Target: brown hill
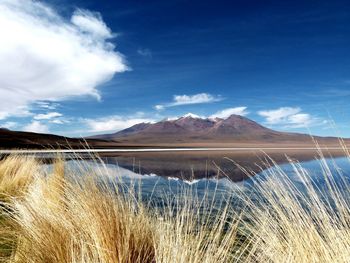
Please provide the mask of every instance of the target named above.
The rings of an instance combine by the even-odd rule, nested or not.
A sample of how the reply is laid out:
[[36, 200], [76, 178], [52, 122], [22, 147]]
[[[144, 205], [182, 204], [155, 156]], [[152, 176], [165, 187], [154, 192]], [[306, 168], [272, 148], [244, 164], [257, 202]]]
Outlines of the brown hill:
[[[127, 129], [115, 133], [95, 136], [90, 138], [118, 141], [123, 144], [154, 145], [181, 144], [179, 145], [192, 144], [213, 144], [218, 143], [222, 147], [226, 143], [240, 143], [244, 144], [248, 143], [255, 144], [253, 143], [272, 144], [278, 143], [289, 144], [298, 144], [313, 143], [311, 135], [304, 134], [283, 132], [276, 131], [263, 126], [254, 121], [242, 116], [236, 115], [232, 115], [225, 119], [218, 118], [214, 119], [196, 117], [189, 115], [173, 120], [165, 120], [155, 123], [143, 123], [135, 125]], [[338, 143], [338, 139], [333, 137], [322, 137], [314, 136], [320, 143], [333, 144]]]
[[0, 128], [0, 148], [5, 149], [19, 148], [24, 149], [59, 148], [82, 148], [87, 147], [87, 143], [92, 147], [106, 144], [106, 142], [102, 140], [98, 140], [88, 139], [88, 140], [72, 138], [49, 134], [43, 134], [30, 132], [12, 131], [4, 128]]

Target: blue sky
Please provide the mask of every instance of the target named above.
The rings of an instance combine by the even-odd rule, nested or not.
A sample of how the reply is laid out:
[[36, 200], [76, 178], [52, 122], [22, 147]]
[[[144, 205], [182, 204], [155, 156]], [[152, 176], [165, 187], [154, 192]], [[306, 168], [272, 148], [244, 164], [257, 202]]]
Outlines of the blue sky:
[[11, 129], [48, 132], [71, 136], [79, 136], [116, 131], [138, 122], [160, 120], [167, 117], [181, 116], [189, 112], [204, 117], [225, 117], [232, 113], [241, 114], [274, 129], [286, 131], [307, 132], [320, 135], [333, 135], [350, 136], [350, 107], [349, 103], [350, 95], [350, 6], [347, 1], [184, 1], [177, 0], [163, 1], [99, 1], [95, 0], [75, 1], [55, 0], [35, 2], [28, 0], [5, 0], [0, 5], [0, 34], [4, 37], [0, 44], [0, 59], [7, 62], [0, 69], [0, 95], [5, 102], [0, 109], [0, 125]]

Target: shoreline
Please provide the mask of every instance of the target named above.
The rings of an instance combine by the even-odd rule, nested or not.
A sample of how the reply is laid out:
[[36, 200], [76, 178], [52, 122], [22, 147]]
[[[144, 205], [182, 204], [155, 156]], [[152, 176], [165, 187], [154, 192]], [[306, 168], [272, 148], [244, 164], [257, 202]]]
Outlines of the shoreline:
[[189, 148], [149, 148], [127, 149], [123, 148], [123, 149], [118, 148], [114, 149], [58, 149], [26, 150], [0, 150], [0, 154], [23, 154], [58, 153], [121, 153], [154, 152], [192, 152], [202, 151], [206, 152], [215, 151], [262, 151], [301, 151], [334, 150], [343, 150], [343, 147], [197, 147]]

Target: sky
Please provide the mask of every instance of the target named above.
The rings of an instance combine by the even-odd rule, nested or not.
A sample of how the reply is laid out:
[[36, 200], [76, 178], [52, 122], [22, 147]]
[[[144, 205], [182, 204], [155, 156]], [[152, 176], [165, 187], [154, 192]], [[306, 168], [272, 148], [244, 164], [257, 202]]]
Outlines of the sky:
[[51, 133], [75, 137], [115, 132], [141, 122], [155, 122], [167, 118], [174, 118], [190, 113], [206, 118], [215, 117], [225, 118], [232, 114], [243, 115], [275, 130], [309, 133], [326, 136], [350, 136], [350, 6], [348, 1], [332, 0], [286, 1], [208, 1], [160, 0], [154, 1], [48, 0], [44, 1], [20, 0], [0, 0], [0, 126], [15, 130]]

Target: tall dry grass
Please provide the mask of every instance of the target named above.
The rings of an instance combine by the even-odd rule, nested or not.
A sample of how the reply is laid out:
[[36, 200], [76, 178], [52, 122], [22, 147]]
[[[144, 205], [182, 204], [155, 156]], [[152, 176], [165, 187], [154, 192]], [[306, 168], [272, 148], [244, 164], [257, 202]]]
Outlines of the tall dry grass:
[[322, 155], [319, 161], [321, 172], [317, 178], [313, 177], [297, 162], [290, 159], [289, 163], [293, 166], [294, 180], [292, 181], [290, 175], [271, 161], [275, 165], [275, 169], [269, 169], [267, 179], [255, 178], [254, 194], [248, 196], [244, 194], [243, 200], [248, 204], [248, 209], [244, 213], [246, 218], [243, 223], [246, 233], [250, 235], [251, 244], [248, 256], [244, 261], [249, 262], [274, 262], [278, 263], [289, 262], [349, 262], [350, 258], [350, 188], [349, 181], [341, 174], [341, 170], [332, 171]]
[[[294, 179], [276, 164], [274, 169], [269, 169], [267, 177], [256, 177], [251, 189], [237, 190], [220, 199], [204, 197], [199, 199], [192, 190], [183, 190], [180, 196], [165, 195], [162, 206], [152, 206], [152, 202], [144, 202], [135, 188], [124, 184], [121, 180], [111, 180], [101, 176], [103, 169], [97, 171], [88, 167], [68, 168], [63, 160], [58, 160], [49, 171], [42, 169], [41, 164], [30, 158], [11, 157], [0, 162], [0, 189], [6, 193], [2, 208], [2, 227], [0, 231], [0, 262], [118, 262], [123, 263], [146, 262], [195, 262], [296, 262], [348, 262], [350, 257], [350, 185], [343, 175], [336, 176], [324, 159], [320, 159], [322, 186], [298, 163], [290, 159], [294, 172]], [[241, 199], [242, 211], [231, 205], [231, 198]]]
[[[150, 262], [229, 262], [235, 259], [231, 249], [235, 241], [236, 224], [229, 220], [229, 209], [228, 204], [221, 204], [223, 211], [203, 213], [203, 206], [200, 200], [190, 200], [186, 197], [175, 200], [170, 197], [165, 209], [159, 208], [151, 209], [143, 203], [131, 187], [120, 187], [120, 182], [110, 181], [97, 175], [93, 169], [80, 168], [72, 170], [65, 168], [63, 160], [58, 160], [54, 165], [54, 170], [44, 171], [39, 169], [40, 164], [31, 163], [36, 169], [26, 194], [20, 198], [14, 197], [9, 201], [7, 215], [9, 219], [7, 223], [11, 232], [12, 242], [11, 253], [3, 253], [2, 262], [121, 262], [125, 263]], [[26, 170], [18, 170], [18, 173], [26, 173]]]
[[29, 157], [9, 156], [11, 157], [6, 158], [0, 162], [0, 202], [7, 202], [10, 198], [15, 197], [23, 196], [33, 179], [33, 176], [36, 174], [39, 167], [34, 159]]
[[12, 219], [10, 216], [10, 209], [9, 202], [14, 198], [19, 198], [24, 197], [27, 192], [29, 186], [32, 182], [38, 168], [37, 162], [32, 158], [12, 156], [0, 161], [0, 262], [2, 258], [7, 258], [12, 252], [14, 246], [15, 234], [12, 225]]

